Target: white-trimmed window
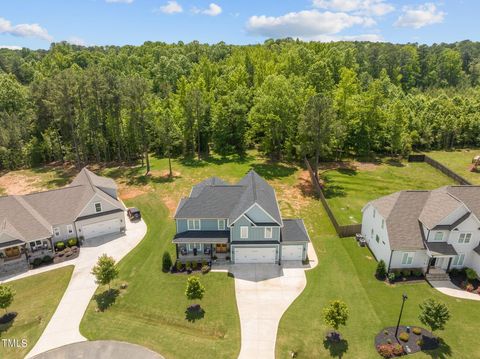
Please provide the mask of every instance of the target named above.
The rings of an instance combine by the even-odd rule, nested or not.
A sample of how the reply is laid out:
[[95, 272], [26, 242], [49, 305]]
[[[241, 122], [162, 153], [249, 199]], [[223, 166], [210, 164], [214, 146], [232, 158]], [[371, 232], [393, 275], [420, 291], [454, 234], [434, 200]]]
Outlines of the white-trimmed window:
[[373, 209], [373, 218], [375, 218], [376, 214], [376, 209]]
[[264, 230], [264, 238], [269, 239], [271, 239], [273, 234], [273, 230], [272, 227], [265, 227]]
[[59, 237], [60, 235], [60, 228], [58, 227], [54, 227], [56, 228], [53, 228], [54, 235], [55, 237]]
[[434, 241], [442, 241], [443, 239], [443, 232], [436, 232], [434, 236]]
[[67, 224], [67, 230], [68, 234], [73, 234], [73, 227], [70, 223], [68, 226]]
[[248, 237], [248, 231], [249, 227], [247, 226], [241, 226], [240, 229], [240, 238], [245, 239], [249, 238]]
[[43, 245], [42, 241], [41, 240], [38, 240], [30, 242], [30, 246], [32, 250], [41, 249]]
[[384, 219], [382, 219], [381, 226], [382, 230], [384, 227], [384, 221], [385, 223]]
[[219, 219], [218, 222], [218, 230], [225, 230], [225, 220], [223, 219]]
[[458, 243], [470, 243], [471, 238], [472, 234], [473, 233], [460, 233], [460, 234], [459, 238]]
[[455, 266], [463, 266], [464, 261], [465, 257], [465, 254], [461, 253], [463, 254], [456, 255], [453, 260], [452, 264]]
[[94, 203], [95, 212], [98, 213], [102, 211], [102, 206], [100, 202], [95, 202], [97, 203]]
[[374, 234], [374, 230], [372, 227], [371, 232], [371, 237], [373, 240]]
[[377, 234], [375, 239], [378, 244], [380, 241], [380, 239], [378, 235]]
[[200, 230], [201, 226], [200, 225], [200, 219], [189, 219], [188, 218], [187, 223], [188, 230]]
[[411, 265], [413, 263], [414, 253], [405, 252], [402, 257], [402, 265]]

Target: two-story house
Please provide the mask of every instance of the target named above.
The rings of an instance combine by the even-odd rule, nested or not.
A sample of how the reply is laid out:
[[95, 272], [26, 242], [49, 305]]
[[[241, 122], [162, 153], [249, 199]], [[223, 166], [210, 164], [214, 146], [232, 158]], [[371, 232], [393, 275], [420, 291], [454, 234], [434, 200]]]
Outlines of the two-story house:
[[88, 239], [112, 233], [119, 233], [125, 230], [125, 208], [117, 195], [117, 187], [114, 180], [98, 176], [84, 167], [69, 186], [58, 189], [19, 196], [15, 195], [0, 197], [0, 273], [25, 267], [36, 258], [53, 255], [53, 248], [56, 242], [63, 242], [71, 238]]
[[437, 273], [447, 272], [452, 268], [470, 267], [480, 273], [480, 186], [447, 186], [431, 191], [401, 191], [370, 202], [363, 207], [362, 233], [377, 260], [383, 260], [387, 265], [388, 269], [422, 269], [426, 274], [433, 270]]
[[207, 179], [193, 187], [189, 196], [181, 199], [174, 217], [176, 222], [176, 234], [173, 241], [177, 249], [177, 257], [181, 262], [192, 261], [210, 260], [215, 258], [229, 260], [234, 263], [279, 263], [283, 261], [295, 260], [300, 261], [306, 259], [309, 240], [309, 236], [301, 219], [282, 219], [274, 190], [265, 180], [252, 170], [236, 184], [229, 184], [220, 179], [215, 177]]

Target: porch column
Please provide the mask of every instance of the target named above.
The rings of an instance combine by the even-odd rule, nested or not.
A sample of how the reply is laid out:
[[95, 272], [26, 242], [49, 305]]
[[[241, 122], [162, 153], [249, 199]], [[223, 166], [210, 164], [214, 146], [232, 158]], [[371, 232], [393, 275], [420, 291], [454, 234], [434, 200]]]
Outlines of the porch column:
[[431, 266], [432, 257], [428, 257], [428, 264], [426, 272], [426, 274], [428, 274]]
[[449, 257], [448, 265], [446, 270], [447, 274], [450, 270], [451, 263], [452, 261], [452, 257]]

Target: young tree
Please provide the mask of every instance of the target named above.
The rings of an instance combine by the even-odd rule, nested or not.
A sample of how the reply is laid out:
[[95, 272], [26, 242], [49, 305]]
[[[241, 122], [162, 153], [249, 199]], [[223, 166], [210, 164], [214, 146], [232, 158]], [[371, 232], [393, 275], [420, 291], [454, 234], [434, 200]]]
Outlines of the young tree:
[[450, 314], [447, 306], [442, 303], [430, 298], [424, 301], [420, 306], [421, 312], [419, 318], [422, 323], [430, 328], [432, 332], [439, 330], [443, 330], [446, 324], [450, 318]]
[[172, 179], [173, 175], [171, 159], [175, 148], [180, 146], [181, 142], [181, 136], [180, 131], [177, 124], [174, 119], [172, 111], [169, 107], [164, 109], [160, 109], [156, 112], [158, 113], [156, 122], [158, 134], [156, 141], [157, 141], [161, 151], [163, 155], [168, 158], [169, 170], [169, 177]]
[[205, 292], [205, 288], [204, 287], [200, 282], [198, 277], [192, 276], [187, 279], [187, 285], [186, 289], [185, 294], [188, 300], [193, 300], [197, 299], [201, 300], [203, 297]]
[[6, 314], [7, 308], [11, 305], [14, 299], [16, 293], [10, 286], [2, 285], [0, 287], [0, 308], [4, 309]]
[[91, 273], [96, 277], [96, 283], [100, 285], [108, 285], [110, 291], [110, 283], [119, 276], [119, 272], [114, 259], [115, 258], [107, 256], [107, 254], [104, 254], [99, 257], [97, 263], [93, 268]]
[[385, 278], [387, 273], [386, 266], [385, 262], [382, 260], [380, 260], [377, 265], [376, 272], [376, 277], [380, 279], [384, 279]]
[[345, 326], [348, 319], [349, 313], [347, 305], [343, 302], [339, 300], [331, 301], [328, 306], [323, 309], [324, 320], [325, 324], [331, 326], [336, 331], [333, 333], [337, 338], [339, 333], [335, 332], [339, 329], [340, 324], [341, 325]]
[[162, 262], [162, 269], [164, 272], [168, 272], [170, 269], [172, 265], [172, 261], [170, 253], [167, 251], [165, 251], [163, 255]]

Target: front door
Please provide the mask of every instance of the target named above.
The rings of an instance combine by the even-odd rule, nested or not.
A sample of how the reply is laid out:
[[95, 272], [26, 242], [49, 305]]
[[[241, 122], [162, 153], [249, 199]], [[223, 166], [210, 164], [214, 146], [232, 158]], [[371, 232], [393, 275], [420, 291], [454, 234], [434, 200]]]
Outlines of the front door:
[[217, 243], [215, 249], [217, 254], [218, 253], [226, 253], [227, 251], [227, 244], [223, 243]]

